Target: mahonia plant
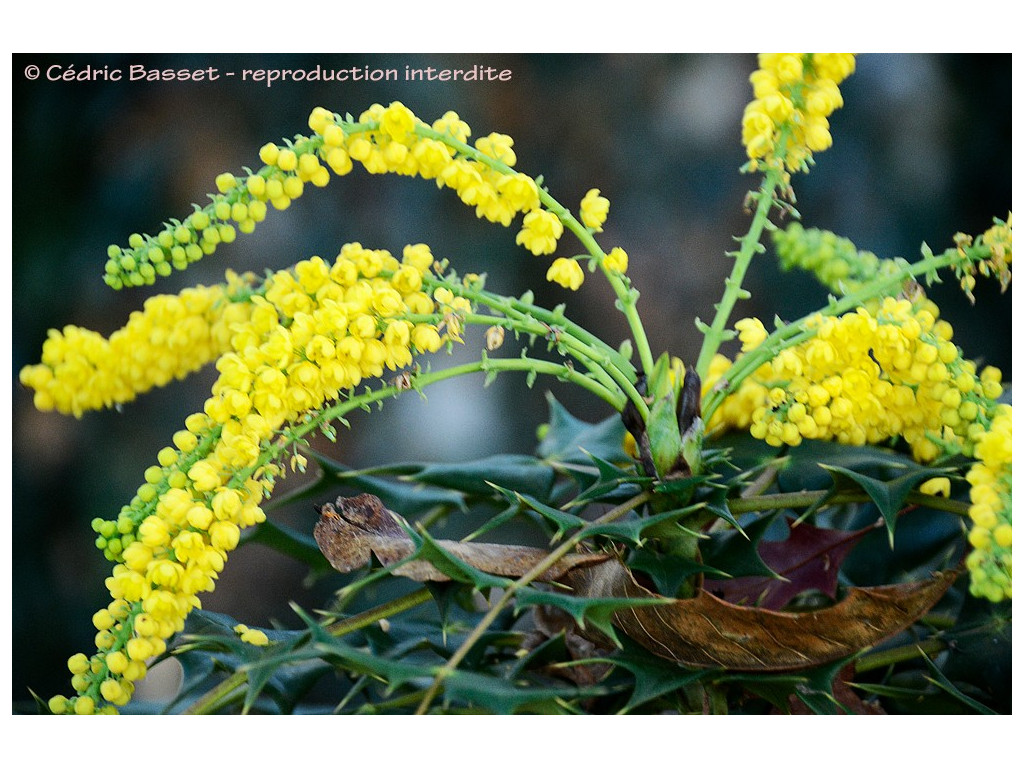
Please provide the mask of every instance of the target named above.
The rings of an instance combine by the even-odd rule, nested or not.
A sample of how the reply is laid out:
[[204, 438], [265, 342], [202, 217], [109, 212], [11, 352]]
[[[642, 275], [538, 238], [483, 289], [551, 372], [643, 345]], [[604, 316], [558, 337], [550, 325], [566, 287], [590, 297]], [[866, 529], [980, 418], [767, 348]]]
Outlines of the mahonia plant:
[[[259, 168], [218, 175], [209, 202], [152, 234], [135, 234], [108, 249], [103, 279], [113, 289], [148, 285], [213, 253], [305, 193], [361, 166], [367, 173], [420, 177], [453, 192], [483, 220], [518, 229], [515, 242], [537, 257], [553, 257], [568, 230], [584, 252], [551, 259], [546, 279], [575, 292], [591, 272], [604, 276], [632, 333], [628, 344], [611, 346], [555, 309], [487, 290], [482, 275], [460, 275], [423, 243], [406, 245], [399, 255], [349, 242], [332, 258], [311, 257], [265, 276], [227, 271], [224, 282], [151, 298], [108, 338], [74, 325], [50, 331], [39, 362], [19, 372], [38, 409], [74, 415], [117, 406], [213, 362], [218, 374], [209, 397], [158, 452], [137, 491], [113, 519], [92, 521], [97, 546], [114, 566], [106, 584], [111, 602], [93, 615], [96, 651], [68, 659], [73, 695], [49, 699], [52, 713], [113, 713], [129, 702], [137, 683], [216, 582], [243, 531], [265, 521], [264, 505], [281, 476], [306, 467], [302, 447], [315, 430], [332, 438], [348, 412], [469, 373], [548, 375], [581, 387], [620, 411], [641, 470], [656, 482], [701, 474], [702, 446], [724, 431], [741, 429], [770, 446], [794, 446], [807, 439], [861, 445], [903, 440], [916, 460], [926, 463], [961, 454], [969, 460], [971, 592], [994, 601], [1011, 598], [1011, 407], [1000, 402], [1000, 371], [978, 367], [952, 342], [953, 330], [919, 286], [949, 267], [969, 292], [978, 273], [1010, 281], [1011, 217], [975, 239], [957, 234], [952, 249], [911, 262], [861, 252], [847, 240], [795, 224], [781, 231], [768, 218], [773, 209], [793, 214], [792, 173], [809, 171], [813, 156], [832, 145], [828, 116], [844, 103], [838, 86], [856, 68], [853, 54], [762, 54], [741, 127], [750, 172], [761, 175], [750, 228], [733, 253], [734, 267], [711, 324], [699, 322], [705, 341], [694, 365], [651, 353], [624, 249], [598, 244], [611, 204], [596, 188], [585, 191], [574, 211], [558, 202], [539, 179], [517, 170], [512, 137], [494, 132], [470, 142], [471, 128], [452, 111], [427, 124], [401, 103], [375, 104], [355, 118], [318, 107], [309, 116], [310, 133], [258, 149]], [[766, 231], [771, 233], [783, 267], [809, 270], [833, 293], [821, 311], [767, 328], [755, 317], [729, 324], [745, 275]], [[486, 347], [476, 362], [434, 369], [431, 356], [460, 344], [467, 325], [486, 327]], [[555, 357], [494, 357], [507, 333], [545, 342]], [[233, 629], [246, 644], [267, 645], [267, 634], [238, 623]], [[737, 336], [742, 349], [733, 360], [720, 353], [721, 345]], [[949, 480], [938, 478], [922, 490], [948, 494]]]

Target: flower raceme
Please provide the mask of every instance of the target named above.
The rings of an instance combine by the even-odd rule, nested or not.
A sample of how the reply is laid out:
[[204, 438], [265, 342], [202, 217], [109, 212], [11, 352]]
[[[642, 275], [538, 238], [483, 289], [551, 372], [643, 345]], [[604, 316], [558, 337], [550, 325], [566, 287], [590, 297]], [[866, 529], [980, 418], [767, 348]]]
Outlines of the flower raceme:
[[[482, 219], [509, 227], [518, 215], [524, 217], [515, 241], [535, 255], [549, 255], [555, 251], [571, 215], [559, 206], [557, 213], [547, 208], [536, 180], [514, 169], [516, 158], [511, 137], [496, 132], [479, 138], [470, 147], [470, 127], [451, 110], [428, 126], [399, 101], [386, 106], [374, 104], [353, 122], [319, 107], [312, 111], [308, 122], [313, 134], [281, 143], [267, 143], [258, 151], [262, 167], [241, 177], [225, 172], [216, 178], [217, 191], [206, 206], [198, 207], [185, 219], [168, 221], [157, 235], [132, 234], [126, 248], [110, 245], [104, 280], [113, 288], [147, 285], [214, 252], [220, 244], [233, 241], [238, 233], [251, 233], [271, 209], [284, 210], [310, 186], [325, 187], [333, 175], [345, 176], [359, 163], [370, 174], [390, 173], [433, 180], [439, 188], [450, 189]], [[609, 210], [609, 201], [591, 188], [580, 202], [580, 219], [591, 232], [601, 232]]]
[[[804, 439], [834, 439], [847, 444], [877, 443], [899, 435], [908, 442], [916, 459], [927, 462], [935, 459], [949, 446], [973, 445], [972, 427], [990, 411], [1001, 392], [999, 370], [987, 367], [978, 377], [974, 363], [964, 359], [952, 340], [952, 326], [938, 318], [938, 308], [926, 299], [917, 305], [888, 296], [872, 310], [863, 307], [838, 317], [815, 315], [805, 325], [816, 332], [812, 338], [779, 352], [757, 369], [714, 417], [735, 426], [749, 427], [753, 435], [774, 445], [797, 445]], [[769, 335], [758, 320], [747, 318], [736, 323], [745, 354], [753, 350]], [[712, 387], [730, 361], [719, 356], [706, 386]]]
[[776, 168], [787, 178], [789, 172], [804, 168], [814, 152], [827, 150], [832, 144], [828, 117], [844, 104], [838, 85], [855, 70], [855, 59], [852, 53], [764, 53], [759, 55], [759, 68], [750, 77], [755, 98], [745, 109], [742, 122], [742, 139], [753, 167]]
[[[905, 439], [917, 461], [930, 462], [946, 455], [962, 454], [979, 462], [966, 476], [972, 486], [972, 544], [976, 549], [968, 560], [974, 593], [997, 600], [1010, 595], [1010, 501], [1012, 486], [1010, 471], [1010, 406], [996, 403], [1002, 391], [1000, 370], [989, 366], [978, 373], [974, 363], [965, 359], [952, 341], [952, 329], [930, 300], [911, 301], [889, 297], [838, 317], [812, 316], [806, 325], [815, 333], [810, 339], [780, 350], [755, 370], [710, 418], [709, 429], [742, 428], [771, 445], [797, 445], [806, 439], [829, 440], [856, 445], [880, 443], [898, 437]], [[759, 320], [748, 318], [736, 322], [743, 355], [755, 353], [769, 335]], [[713, 361], [704, 390], [710, 392], [733, 363], [720, 354]]]
[[188, 288], [177, 295], [158, 295], [147, 300], [142, 310], [133, 312], [126, 325], [106, 339], [96, 332], [70, 325], [61, 330], [51, 330], [43, 346], [40, 364], [26, 367], [20, 373], [21, 383], [35, 390], [35, 406], [42, 411], [55, 410], [80, 417], [84, 412], [131, 401], [137, 395], [198, 370], [227, 350], [233, 324], [247, 321], [252, 308], [244, 299], [249, 285], [230, 272], [226, 285]]
[[[389, 253], [349, 243], [333, 263], [315, 257], [273, 274], [259, 287], [251, 276], [229, 275], [226, 285], [208, 289], [191, 289], [176, 297], [157, 297], [108, 340], [83, 332], [66, 332], [44, 352], [44, 362], [22, 370], [22, 382], [37, 388], [36, 405], [71, 413], [129, 400], [154, 384], [153, 378], [126, 373], [125, 362], [103, 346], [144, 353], [140, 359], [167, 357], [174, 362], [163, 375], [185, 375], [199, 360], [217, 354], [218, 377], [201, 413], [193, 414], [145, 474], [145, 482], [115, 520], [95, 520], [98, 545], [115, 565], [106, 583], [112, 602], [94, 616], [97, 651], [90, 659], [79, 653], [69, 661], [75, 698], [56, 697], [49, 702], [53, 712], [91, 712], [124, 705], [131, 698], [134, 682], [146, 674], [145, 662], [164, 651], [168, 637], [181, 630], [188, 612], [200, 605], [199, 593], [211, 591], [229, 553], [238, 545], [241, 530], [265, 520], [260, 504], [284, 470], [283, 457], [294, 440], [287, 431], [367, 379], [408, 366], [417, 354], [440, 350], [448, 336], [440, 331], [443, 318], [467, 309], [467, 302], [440, 288], [428, 295], [422, 282], [435, 263], [426, 245], [406, 246], [401, 262]], [[157, 310], [193, 301], [188, 317], [205, 328], [187, 332], [208, 342], [202, 353], [184, 354], [175, 332], [184, 313]], [[436, 315], [438, 323], [410, 322], [406, 316]], [[261, 643], [260, 634], [249, 632], [241, 639]], [[69, 390], [81, 390], [77, 400], [64, 395]]]

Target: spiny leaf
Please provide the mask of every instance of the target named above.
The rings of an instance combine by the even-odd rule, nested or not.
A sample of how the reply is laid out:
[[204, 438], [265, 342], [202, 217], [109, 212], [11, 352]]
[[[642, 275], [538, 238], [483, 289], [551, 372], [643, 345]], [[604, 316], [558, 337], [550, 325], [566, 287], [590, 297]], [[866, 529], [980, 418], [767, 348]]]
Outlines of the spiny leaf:
[[733, 578], [746, 577], [750, 576], [776, 578], [776, 574], [763, 560], [758, 550], [759, 543], [779, 514], [775, 512], [760, 517], [747, 524], [743, 532], [733, 531], [714, 537], [710, 545], [703, 548], [705, 562]]
[[259, 543], [306, 564], [310, 567], [314, 574], [322, 574], [330, 570], [321, 553], [313, 537], [277, 524], [269, 519], [253, 529], [246, 536], [246, 541]]
[[532, 686], [523, 680], [503, 678], [459, 670], [445, 678], [445, 701], [452, 702], [462, 699], [473, 706], [485, 709], [496, 714], [513, 714], [524, 711], [543, 703], [606, 695], [609, 689], [600, 686], [580, 687], [554, 684], [548, 681], [543, 685]]
[[641, 548], [634, 551], [628, 563], [630, 570], [643, 572], [649, 576], [659, 593], [667, 595], [676, 595], [683, 583], [696, 574], [703, 573], [724, 577], [728, 575], [704, 563], [675, 554], [670, 554], [654, 551], [648, 548]]
[[926, 676], [926, 679], [971, 709], [981, 714], [999, 714], [981, 703], [968, 696], [957, 688], [943, 673], [930, 657], [923, 652], [921, 655], [931, 671], [932, 676]]
[[516, 592], [517, 606], [544, 605], [556, 607], [570, 614], [581, 628], [595, 629], [618, 645], [618, 641], [612, 625], [612, 618], [617, 612], [626, 610], [633, 611], [645, 606], [658, 605], [667, 602], [667, 598], [649, 593], [642, 596], [583, 596], [554, 591], [542, 590], [530, 587], [523, 587]]
[[531, 496], [495, 486], [495, 489], [518, 508], [525, 507], [537, 513], [546, 520], [557, 527], [557, 538], [562, 538], [568, 533], [585, 525], [586, 521], [575, 515], [563, 511], [548, 505]]
[[550, 466], [531, 456], [512, 454], [499, 454], [477, 460], [447, 464], [427, 464], [414, 473], [407, 475], [406, 479], [414, 483], [453, 489], [475, 495], [489, 495], [493, 484], [547, 498], [555, 479], [555, 472]]
[[[699, 504], [677, 509], [672, 509], [655, 515], [643, 516], [636, 515], [613, 522], [592, 526], [588, 531], [588, 536], [602, 536], [640, 546], [643, 541], [643, 532], [652, 527], [664, 523], [673, 522], [691, 514], [703, 506]], [[692, 536], [704, 538], [704, 535], [680, 525], [680, 531]]]
[[454, 490], [423, 485], [415, 485], [395, 480], [384, 479], [381, 475], [400, 476], [419, 470], [424, 465], [398, 465], [359, 470], [348, 467], [320, 454], [312, 454], [325, 473], [348, 486], [378, 496], [390, 507], [400, 509], [410, 516], [418, 516], [442, 507], [466, 510], [467, 506], [464, 494]]
[[677, 665], [646, 653], [628, 639], [623, 641], [624, 649], [618, 653], [605, 657], [604, 661], [626, 669], [633, 675], [635, 682], [630, 698], [620, 712], [626, 713], [637, 708], [646, 703], [686, 686], [695, 684], [713, 674], [714, 670], [685, 670]]
[[601, 422], [591, 423], [578, 419], [567, 411], [552, 395], [548, 392], [549, 415], [547, 432], [537, 448], [538, 457], [554, 461], [582, 461], [585, 455], [584, 451], [613, 462], [629, 460], [622, 447], [625, 431], [618, 416], [614, 416]]
[[925, 480], [944, 473], [931, 468], [921, 468], [904, 467], [896, 477], [887, 482], [855, 471], [845, 467], [822, 464], [820, 465], [830, 472], [836, 480], [835, 488], [839, 491], [844, 479], [863, 489], [878, 507], [888, 530], [890, 546], [894, 544], [894, 530], [899, 510], [904, 506], [907, 495]]

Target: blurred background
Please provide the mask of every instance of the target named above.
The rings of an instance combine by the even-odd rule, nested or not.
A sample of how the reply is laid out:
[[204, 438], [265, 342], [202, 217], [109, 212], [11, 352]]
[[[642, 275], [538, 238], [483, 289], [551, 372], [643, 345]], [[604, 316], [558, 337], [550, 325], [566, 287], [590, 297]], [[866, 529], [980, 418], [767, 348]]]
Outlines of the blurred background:
[[[710, 319], [732, 261], [722, 255], [749, 226], [742, 199], [757, 179], [737, 173], [745, 158], [738, 131], [757, 57], [751, 55], [230, 55], [92, 56], [14, 55], [13, 122], [13, 292], [12, 681], [14, 701], [69, 692], [66, 657], [93, 648], [92, 613], [109, 602], [102, 584], [110, 566], [93, 547], [92, 517], [113, 518], [143, 480], [142, 473], [188, 414], [200, 409], [215, 375], [211, 369], [144, 396], [117, 412], [88, 414], [81, 419], [37, 412], [17, 380], [20, 367], [37, 362], [47, 329], [72, 323], [110, 335], [149, 295], [222, 280], [225, 269], [282, 268], [315, 254], [331, 259], [346, 241], [399, 253], [406, 243], [426, 242], [460, 272], [487, 272], [489, 289], [516, 294], [533, 288], [538, 304], [567, 303], [570, 316], [616, 345], [627, 333], [608, 287], [593, 277], [574, 295], [543, 281], [549, 258], [535, 258], [515, 244], [515, 231], [481, 221], [453, 195], [419, 179], [369, 176], [359, 169], [271, 215], [253, 233], [150, 288], [112, 292], [101, 281], [107, 246], [190, 213], [192, 202], [204, 203], [217, 174], [257, 165], [260, 145], [307, 131], [306, 118], [314, 105], [357, 115], [373, 102], [402, 101], [427, 122], [454, 108], [479, 137], [495, 130], [512, 135], [522, 172], [543, 177], [551, 193], [571, 210], [592, 186], [612, 201], [601, 245], [625, 247], [653, 349], [694, 361], [701, 342], [693, 318]], [[942, 251], [957, 231], [979, 234], [1011, 208], [1010, 55], [864, 55], [842, 89], [847, 106], [832, 117], [834, 147], [818, 156], [813, 173], [794, 182], [805, 225], [830, 229], [880, 256], [917, 258], [922, 241]], [[339, 461], [358, 468], [399, 461], [441, 461], [532, 450], [549, 389], [579, 417], [597, 421], [610, 415], [606, 404], [543, 378], [531, 390], [508, 374], [485, 390], [479, 378], [464, 378], [388, 404], [371, 418], [359, 412], [332, 450]], [[129, 68], [312, 69], [488, 66], [512, 71], [509, 82], [242, 82], [236, 77], [201, 83], [26, 80], [20, 73], [30, 66]], [[205, 605], [253, 626], [295, 622], [288, 601], [317, 608], [325, 595], [304, 583], [305, 569], [258, 545], [238, 551]], [[951, 282], [931, 289], [966, 355], [1001, 367], [1010, 379], [1011, 300], [982, 281], [974, 309]], [[825, 293], [804, 275], [780, 274], [769, 257], [757, 260], [746, 284], [753, 294], [737, 314], [793, 319], [821, 305]], [[453, 362], [478, 358], [481, 338], [471, 334]], [[288, 521], [311, 531], [316, 515], [308, 504]], [[557, 255], [574, 254], [568, 234]]]

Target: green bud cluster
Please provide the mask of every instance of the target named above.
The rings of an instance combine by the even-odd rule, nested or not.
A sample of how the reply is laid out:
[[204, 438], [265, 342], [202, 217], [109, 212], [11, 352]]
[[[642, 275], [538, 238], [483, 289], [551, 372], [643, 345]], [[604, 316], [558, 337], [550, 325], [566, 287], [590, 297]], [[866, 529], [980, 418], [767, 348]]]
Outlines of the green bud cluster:
[[827, 230], [807, 229], [797, 222], [793, 222], [786, 229], [773, 232], [772, 238], [781, 265], [784, 270], [799, 268], [812, 273], [825, 286], [837, 296], [849, 293], [876, 279], [895, 275], [904, 270], [908, 264], [903, 259], [882, 259], [871, 252], [857, 249], [854, 243]]

